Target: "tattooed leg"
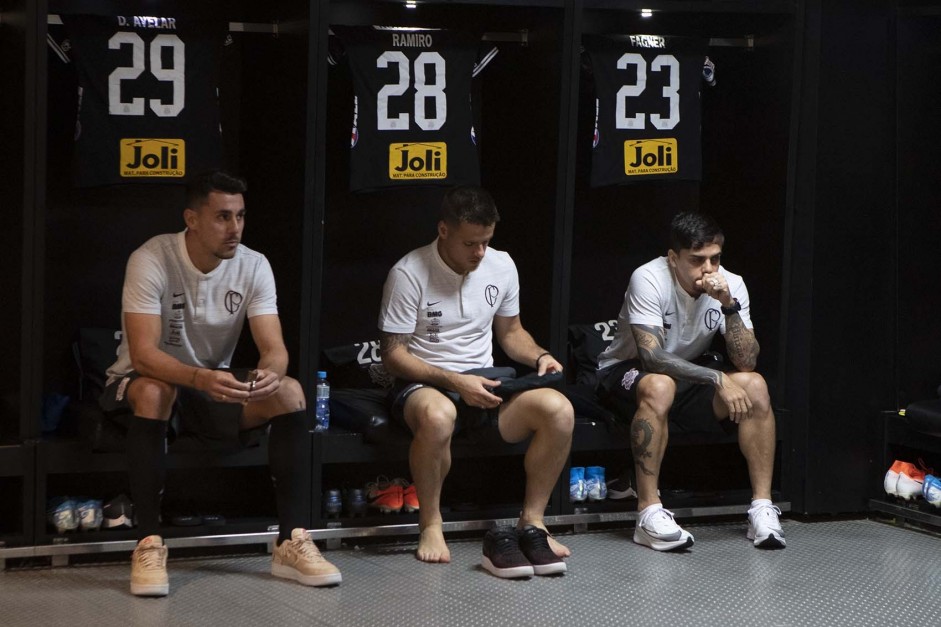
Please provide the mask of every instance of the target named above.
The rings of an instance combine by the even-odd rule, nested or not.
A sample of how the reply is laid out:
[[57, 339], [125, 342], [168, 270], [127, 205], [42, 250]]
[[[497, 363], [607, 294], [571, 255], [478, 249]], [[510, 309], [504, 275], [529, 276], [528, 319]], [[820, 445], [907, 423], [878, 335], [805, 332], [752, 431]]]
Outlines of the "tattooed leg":
[[648, 374], [640, 380], [637, 390], [638, 407], [631, 424], [631, 447], [634, 460], [636, 489], [638, 493], [638, 511], [659, 502], [658, 487], [660, 469], [668, 438], [668, 413], [673, 401], [675, 390], [675, 383], [670, 377], [653, 374]]

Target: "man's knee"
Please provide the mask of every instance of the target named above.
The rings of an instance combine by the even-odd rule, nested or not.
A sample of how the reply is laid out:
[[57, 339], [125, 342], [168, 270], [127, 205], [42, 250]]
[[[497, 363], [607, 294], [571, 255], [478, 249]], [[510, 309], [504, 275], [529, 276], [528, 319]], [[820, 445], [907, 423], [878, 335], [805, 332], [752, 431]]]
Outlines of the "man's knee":
[[449, 439], [455, 428], [457, 413], [455, 405], [442, 395], [442, 399], [436, 399], [431, 401], [415, 402], [413, 406], [407, 402], [405, 409], [405, 416], [406, 422], [415, 436], [434, 439], [443, 442]]
[[567, 434], [571, 434], [574, 428], [574, 410], [569, 400], [561, 393], [553, 389], [544, 388], [533, 392], [539, 392], [537, 400], [538, 407], [546, 422], [556, 431]]
[[753, 405], [753, 410], [765, 410], [770, 409], [770, 397], [766, 381], [761, 375], [755, 372], [741, 372], [731, 374], [734, 381], [743, 388], [751, 401]]
[[177, 395], [177, 390], [175, 386], [159, 380], [147, 377], [139, 377], [130, 384], [128, 392], [128, 401], [135, 415], [164, 420], [168, 420]]
[[295, 411], [305, 408], [306, 405], [304, 392], [300, 382], [293, 378], [285, 376], [281, 381], [278, 390], [275, 395], [279, 403], [288, 411]]
[[636, 394], [638, 407], [645, 407], [659, 417], [666, 417], [673, 403], [676, 390], [676, 383], [671, 377], [659, 374], [647, 374], [638, 382]]

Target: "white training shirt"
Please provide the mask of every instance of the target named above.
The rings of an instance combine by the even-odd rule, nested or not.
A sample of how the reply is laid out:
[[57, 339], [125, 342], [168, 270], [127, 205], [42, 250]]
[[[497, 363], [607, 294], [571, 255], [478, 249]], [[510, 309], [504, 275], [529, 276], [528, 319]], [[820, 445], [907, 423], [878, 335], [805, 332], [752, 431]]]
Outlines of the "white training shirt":
[[411, 334], [408, 349], [411, 354], [434, 366], [450, 371], [461, 372], [469, 369], [492, 366], [492, 323], [495, 315], [510, 317], [519, 315], [519, 283], [517, 269], [508, 253], [488, 248], [477, 269], [465, 275], [454, 272], [439, 255], [436, 241], [414, 250], [398, 261], [390, 271], [384, 286], [379, 318], [379, 330], [394, 334]]
[[[613, 342], [599, 355], [598, 368], [604, 368], [628, 359], [637, 359], [638, 353], [630, 325], [647, 325], [665, 329], [664, 350], [686, 360], [694, 360], [708, 350], [716, 331], [725, 334], [725, 316], [721, 313], [719, 301], [704, 294], [696, 298], [689, 296], [675, 280], [668, 263], [667, 256], [662, 256], [641, 266], [632, 274], [618, 318], [618, 327]], [[740, 315], [746, 327], [752, 329], [748, 292], [742, 278], [720, 266], [718, 271], [726, 280], [731, 294], [741, 305]]]
[[[127, 264], [122, 301], [122, 330], [124, 326], [124, 312], [160, 315], [162, 329], [159, 348], [185, 364], [208, 368], [224, 368], [229, 366], [246, 317], [278, 313], [275, 284], [272, 270], [265, 256], [242, 245], [238, 246], [234, 257], [224, 260], [212, 271], [204, 274], [194, 266], [186, 250], [184, 231], [176, 234], [166, 234], [153, 237], [131, 255]], [[108, 369], [109, 383], [132, 370], [125, 331], [118, 353], [118, 360]]]

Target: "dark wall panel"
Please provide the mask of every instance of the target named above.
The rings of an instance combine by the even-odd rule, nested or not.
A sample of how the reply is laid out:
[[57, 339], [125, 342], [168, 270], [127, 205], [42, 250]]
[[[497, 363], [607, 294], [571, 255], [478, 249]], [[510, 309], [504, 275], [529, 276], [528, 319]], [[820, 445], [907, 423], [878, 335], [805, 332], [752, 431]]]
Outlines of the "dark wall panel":
[[24, 151], [24, 104], [26, 100], [26, 61], [25, 9], [22, 2], [14, 2], [6, 6], [0, 28], [0, 83], [3, 87], [3, 96], [0, 100], [0, 135], [3, 139], [4, 149], [0, 151], [0, 213], [3, 217], [4, 228], [0, 230], [0, 261], [4, 270], [0, 275], [0, 293], [7, 295], [0, 311], [0, 328], [4, 329], [6, 339], [0, 375], [0, 440], [6, 441], [19, 435], [19, 411], [22, 310], [23, 246]]
[[[794, 373], [804, 378], [811, 389], [806, 468], [807, 511], [816, 513], [865, 510], [866, 486], [859, 478], [866, 475], [873, 443], [868, 440], [865, 422], [877, 419], [879, 411], [894, 406], [893, 348], [895, 283], [894, 146], [893, 36], [889, 9], [883, 3], [827, 2], [821, 13], [820, 83], [818, 110], [816, 193], [813, 221], [813, 276], [793, 276], [792, 281], [813, 281], [812, 334], [810, 341], [813, 358], [810, 372]], [[804, 342], [808, 339], [795, 337], [791, 341]]]
[[934, 397], [941, 382], [941, 293], [936, 249], [941, 236], [941, 163], [937, 156], [941, 132], [941, 32], [941, 16], [902, 18], [898, 25], [898, 154], [898, 336], [897, 345], [898, 383], [898, 404], [901, 408], [913, 401]]

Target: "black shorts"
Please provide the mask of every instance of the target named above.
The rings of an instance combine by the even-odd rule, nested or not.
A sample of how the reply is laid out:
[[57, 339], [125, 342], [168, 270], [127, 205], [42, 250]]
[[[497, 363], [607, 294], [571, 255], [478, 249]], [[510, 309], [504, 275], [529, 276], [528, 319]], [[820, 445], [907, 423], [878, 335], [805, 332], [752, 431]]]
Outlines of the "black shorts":
[[[240, 442], [240, 424], [244, 405], [237, 403], [224, 403], [211, 400], [208, 395], [193, 388], [179, 386], [176, 401], [171, 419], [175, 422], [180, 435], [190, 435], [207, 443]], [[132, 371], [122, 377], [107, 385], [99, 398], [99, 405], [106, 414], [113, 417], [119, 417], [132, 411], [125, 392], [132, 381], [140, 377], [139, 373]], [[250, 369], [220, 369], [231, 372], [239, 380], [246, 380]]]
[[[465, 403], [458, 393], [421, 383], [402, 381], [397, 380], [389, 395], [390, 413], [394, 421], [408, 429], [404, 416], [404, 405], [409, 395], [416, 390], [426, 387], [438, 390], [453, 402], [457, 410], [457, 417], [454, 433], [466, 430], [497, 426], [500, 407], [485, 409], [470, 406]], [[528, 390], [549, 387], [558, 389], [563, 381], [563, 373], [548, 373], [540, 377], [534, 373], [517, 378], [515, 369], [508, 367], [475, 368], [461, 373], [472, 374], [500, 381], [501, 385], [488, 390], [505, 401], [516, 394]]]
[[[727, 420], [720, 420], [715, 414], [713, 408], [715, 388], [710, 385], [675, 380], [676, 388], [674, 399], [668, 417], [674, 431], [685, 433], [728, 433], [731, 422]], [[631, 424], [637, 407], [636, 392], [640, 380], [649, 373], [642, 371], [640, 360], [626, 360], [598, 371], [599, 381], [596, 390], [597, 395], [602, 404], [613, 412], [617, 420], [626, 424]]]

